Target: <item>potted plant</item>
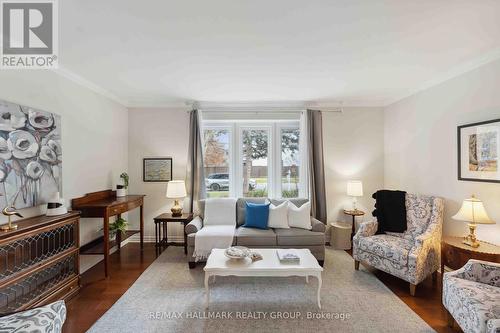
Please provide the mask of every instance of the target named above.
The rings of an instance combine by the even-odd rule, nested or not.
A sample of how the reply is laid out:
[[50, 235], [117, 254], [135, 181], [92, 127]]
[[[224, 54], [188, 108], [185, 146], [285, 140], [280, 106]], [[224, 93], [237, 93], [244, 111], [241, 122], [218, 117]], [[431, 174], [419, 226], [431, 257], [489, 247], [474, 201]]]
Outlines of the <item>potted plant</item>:
[[129, 183], [129, 177], [127, 173], [125, 172], [123, 172], [120, 176], [120, 177], [122, 180], [123, 185], [117, 185], [116, 196], [118, 197], [122, 197], [126, 195], [126, 191], [128, 187]]
[[114, 240], [118, 232], [120, 232], [124, 237], [126, 232], [128, 228], [128, 222], [124, 219], [120, 217], [116, 219], [114, 223], [109, 224], [109, 240]]

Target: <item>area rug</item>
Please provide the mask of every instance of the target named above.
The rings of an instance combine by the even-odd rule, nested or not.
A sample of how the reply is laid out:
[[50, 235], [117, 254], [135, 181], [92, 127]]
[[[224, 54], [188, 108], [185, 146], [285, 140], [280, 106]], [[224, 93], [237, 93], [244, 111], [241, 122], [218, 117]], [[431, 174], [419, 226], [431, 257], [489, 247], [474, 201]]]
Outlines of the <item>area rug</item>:
[[354, 270], [353, 260], [346, 252], [327, 249], [323, 275], [323, 284], [321, 292], [322, 310], [318, 309], [316, 302], [317, 281], [311, 277], [307, 285], [304, 278], [297, 277], [277, 278], [217, 277], [215, 284], [211, 284], [210, 307], [205, 309], [205, 301], [203, 264], [190, 271], [182, 247], [170, 247], [146, 270], [132, 286], [88, 331], [97, 333], [110, 332], [303, 332], [435, 332], [429, 326], [370, 272], [361, 268], [359, 272]]

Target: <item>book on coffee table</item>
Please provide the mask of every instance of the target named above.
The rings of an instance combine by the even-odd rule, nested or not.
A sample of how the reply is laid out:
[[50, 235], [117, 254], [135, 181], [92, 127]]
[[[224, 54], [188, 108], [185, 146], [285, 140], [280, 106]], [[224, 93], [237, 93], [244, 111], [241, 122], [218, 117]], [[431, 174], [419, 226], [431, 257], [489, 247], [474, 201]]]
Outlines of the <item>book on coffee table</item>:
[[285, 263], [300, 263], [300, 257], [298, 253], [295, 249], [277, 249], [276, 252], [280, 262]]

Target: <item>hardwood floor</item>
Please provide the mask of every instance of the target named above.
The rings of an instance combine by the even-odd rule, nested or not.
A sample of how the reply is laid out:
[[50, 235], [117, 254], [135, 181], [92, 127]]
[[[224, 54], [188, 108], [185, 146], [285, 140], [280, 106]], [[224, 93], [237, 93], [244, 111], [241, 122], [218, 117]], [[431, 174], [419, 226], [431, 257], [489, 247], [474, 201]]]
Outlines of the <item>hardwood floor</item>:
[[[104, 279], [103, 266], [102, 262], [82, 274], [82, 288], [79, 294], [67, 303], [68, 314], [66, 322], [63, 328], [63, 332], [72, 333], [84, 332], [116, 302], [137, 279], [141, 274], [157, 257], [155, 246], [151, 243], [145, 243], [141, 254], [138, 243], [127, 243], [120, 251], [110, 255], [110, 275], [109, 279]], [[421, 317], [433, 328], [438, 332], [458, 332], [447, 327], [446, 313], [441, 304], [441, 281], [439, 275], [436, 285], [432, 284], [431, 277], [418, 286], [415, 298], [410, 296], [408, 283], [383, 272], [373, 270], [374, 274], [415, 312]]]

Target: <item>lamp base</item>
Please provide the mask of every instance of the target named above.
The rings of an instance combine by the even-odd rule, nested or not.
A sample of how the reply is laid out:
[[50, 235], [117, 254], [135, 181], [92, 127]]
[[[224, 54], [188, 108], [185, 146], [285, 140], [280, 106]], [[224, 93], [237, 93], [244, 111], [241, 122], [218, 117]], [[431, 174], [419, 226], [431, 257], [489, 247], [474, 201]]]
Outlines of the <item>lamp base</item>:
[[469, 223], [468, 225], [470, 233], [465, 237], [462, 243], [472, 247], [475, 248], [479, 247], [480, 245], [479, 241], [477, 241], [475, 234], [476, 225], [474, 224]]
[[180, 206], [179, 201], [180, 200], [176, 200], [174, 201], [174, 205], [171, 209], [172, 215], [172, 217], [178, 217], [182, 216], [182, 206]]
[[0, 230], [6, 232], [6, 231], [17, 230], [18, 226], [15, 224], [7, 223], [9, 224], [2, 225], [0, 228]]

